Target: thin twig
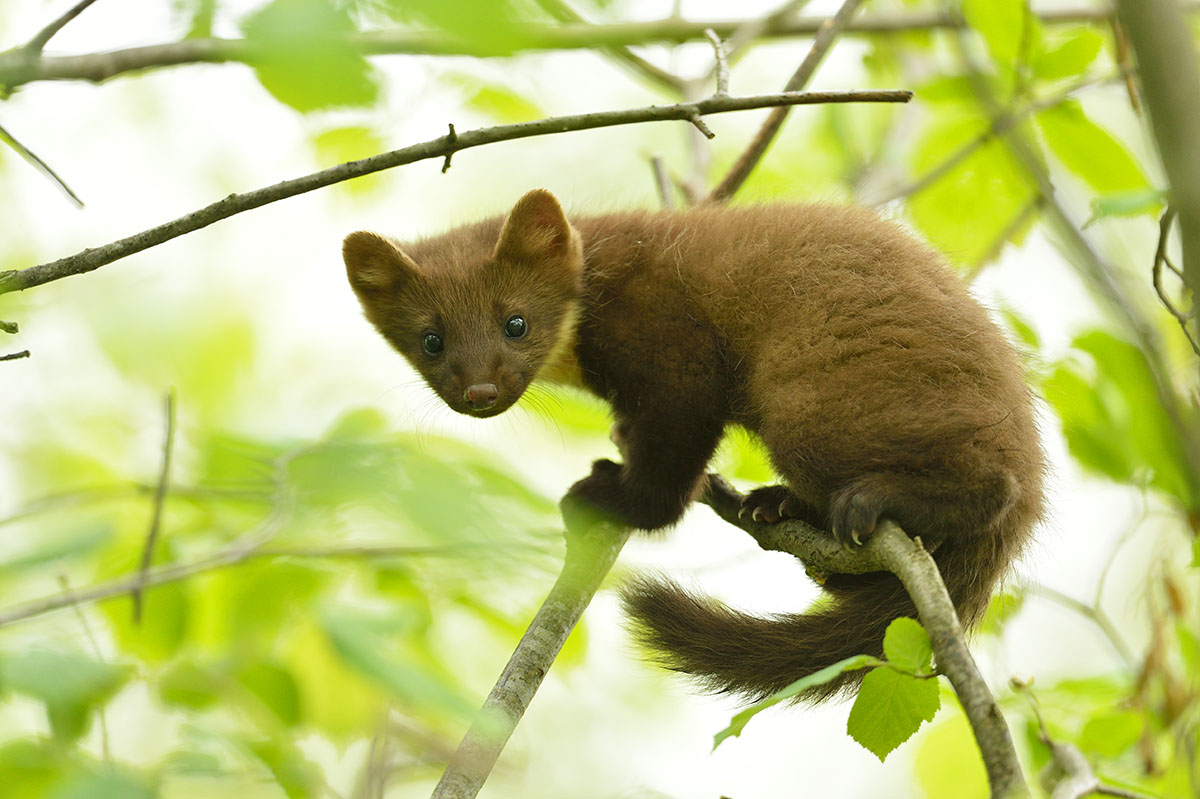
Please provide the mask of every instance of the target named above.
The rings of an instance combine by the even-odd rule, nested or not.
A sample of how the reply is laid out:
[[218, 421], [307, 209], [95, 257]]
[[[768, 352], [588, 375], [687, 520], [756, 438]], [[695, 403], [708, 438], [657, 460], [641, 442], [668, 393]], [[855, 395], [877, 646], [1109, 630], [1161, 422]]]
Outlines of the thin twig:
[[517, 646], [477, 717], [468, 730], [433, 792], [432, 799], [473, 799], [479, 791], [565, 641], [617, 558], [632, 530], [603, 524], [587, 532], [571, 531], [567, 532], [567, 549], [561, 573]]
[[30, 350], [23, 350], [23, 351], [7, 354], [0, 357], [0, 361], [7, 361], [21, 359], [30, 357], [31, 353]]
[[274, 202], [361, 176], [425, 159], [444, 157], [455, 152], [497, 142], [564, 132], [654, 121], [677, 120], [692, 121], [702, 115], [771, 107], [838, 102], [906, 102], [912, 97], [909, 91], [889, 90], [885, 91], [787, 92], [772, 95], [712, 97], [695, 102], [549, 118], [537, 121], [483, 128], [443, 137], [360, 160], [350, 162], [243, 194], [235, 194], [171, 221], [120, 240], [55, 261], [21, 270], [0, 273], [0, 294], [27, 289], [69, 276], [81, 274], [235, 215]]
[[649, 160], [661, 206], [665, 209], [670, 209], [674, 207], [672, 183], [661, 155], [653, 154]]
[[[722, 181], [709, 194], [708, 201], [720, 203], [730, 199], [746, 181], [763, 156], [785, 121], [788, 111], [784, 108], [776, 108], [768, 117], [754, 138]], [[845, 0], [837, 13], [823, 24], [816, 34], [811, 47], [801, 64], [786, 84], [784, 91], [799, 91], [807, 85], [839, 33], [850, 20], [863, 0]]]
[[7, 130], [0, 125], [0, 140], [7, 144], [22, 157], [25, 161], [29, 163], [61, 189], [77, 207], [82, 208], [84, 203], [69, 186], [47, 163], [19, 141]]
[[[682, 96], [683, 79], [647, 60], [623, 45], [611, 45], [599, 48], [618, 63], [623, 65], [640, 77], [646, 78], [676, 96]], [[588, 20], [565, 0], [538, 0], [539, 5], [558, 20], [569, 23], [588, 24]]]
[[705, 34], [714, 48], [716, 92], [717, 95], [729, 95], [729, 68], [724, 44], [716, 32], [710, 28], [705, 30]]
[[1152, 267], [1152, 283], [1161, 302], [1170, 314], [1176, 319], [1195, 354], [1200, 355], [1200, 344], [1192, 334], [1189, 323], [1193, 315], [1180, 311], [1167, 294], [1162, 282], [1162, 268], [1165, 264], [1181, 277], [1179, 270], [1170, 263], [1167, 256], [1167, 248], [1171, 226], [1176, 215], [1174, 209], [1169, 205], [1160, 218], [1160, 233]]
[[143, 580], [139, 572], [74, 591], [71, 595], [60, 594], [16, 604], [0, 612], [0, 627], [42, 616], [78, 604], [84, 605], [128, 594], [137, 587], [149, 588], [182, 581], [198, 575], [256, 560], [278, 558], [327, 559], [331, 558], [376, 559], [423, 557], [460, 557], [465, 554], [496, 547], [495, 542], [447, 546], [413, 547], [401, 546], [357, 546], [342, 548], [269, 548], [262, 545], [267, 536], [259, 534], [249, 546], [243, 541], [196, 561], [153, 567]]
[[740, 517], [743, 496], [718, 475], [709, 475], [708, 488], [702, 499], [724, 520], [750, 534], [763, 549], [785, 552], [799, 558], [810, 572], [858, 574], [881, 570], [895, 573], [908, 592], [931, 639], [939, 671], [949, 677], [970, 724], [984, 760], [992, 797], [1009, 797], [1028, 793], [1005, 720], [968, 650], [954, 607], [939, 575], [936, 564], [917, 540], [911, 539], [891, 521], [884, 521], [863, 546], [848, 550], [826, 532], [795, 520], [768, 524]]
[[1119, 632], [1109, 616], [1102, 608], [1084, 602], [1047, 586], [1034, 584], [1030, 589], [1033, 593], [1087, 618], [1097, 626], [1111, 646], [1127, 667], [1133, 668], [1138, 664], [1132, 651]]
[[156, 543], [160, 533], [162, 516], [169, 485], [169, 477], [174, 445], [176, 421], [175, 393], [172, 388], [165, 393], [164, 405], [165, 430], [160, 471], [153, 499], [153, 507], [151, 519], [142, 555], [139, 573], [139, 584], [131, 591], [132, 607], [132, 617], [135, 624], [140, 624], [142, 614], [144, 581], [149, 573]]
[[95, 2], [95, 0], [81, 0], [65, 13], [46, 26], [31, 38], [21, 49], [31, 56], [39, 55], [52, 37], [87, 8]]
[[[122, 75], [186, 64], [235, 62], [253, 64], [260, 54], [251, 41], [204, 37], [98, 53], [29, 59], [19, 49], [0, 54], [0, 85], [13, 89], [30, 82], [48, 80], [77, 80], [100, 82]], [[517, 44], [517, 51], [592, 50], [598, 47], [673, 44], [704, 40], [704, 29], [711, 28], [729, 42], [738, 29], [758, 19], [691, 21], [669, 16], [658, 20], [604, 24], [547, 25], [534, 23], [522, 24], [522, 41]], [[486, 55], [460, 37], [440, 31], [397, 30], [358, 33], [347, 37], [351, 46], [365, 55]], [[947, 10], [865, 14], [846, 26], [845, 34], [860, 36], [898, 35], [914, 32], [959, 28], [963, 23]], [[801, 38], [814, 36], [826, 19], [782, 13], [770, 18], [754, 38]], [[1091, 3], [1074, 7], [1034, 10], [1043, 25], [1106, 23], [1112, 12], [1104, 3]], [[1200, 0], [1188, 0], [1182, 5], [1188, 13], [1200, 9]]]

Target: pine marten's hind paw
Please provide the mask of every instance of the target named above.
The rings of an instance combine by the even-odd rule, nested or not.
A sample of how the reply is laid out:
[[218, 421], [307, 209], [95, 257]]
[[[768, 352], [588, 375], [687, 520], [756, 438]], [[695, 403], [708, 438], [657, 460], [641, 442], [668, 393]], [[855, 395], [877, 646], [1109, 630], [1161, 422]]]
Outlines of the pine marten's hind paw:
[[835, 539], [844, 546], [862, 545], [875, 530], [882, 512], [882, 499], [853, 482], [835, 493], [831, 498], [829, 516], [829, 528]]
[[758, 522], [775, 523], [789, 519], [798, 519], [817, 527], [822, 527], [822, 521], [815, 509], [799, 498], [785, 485], [772, 485], [754, 489], [743, 498], [738, 518], [748, 518]]

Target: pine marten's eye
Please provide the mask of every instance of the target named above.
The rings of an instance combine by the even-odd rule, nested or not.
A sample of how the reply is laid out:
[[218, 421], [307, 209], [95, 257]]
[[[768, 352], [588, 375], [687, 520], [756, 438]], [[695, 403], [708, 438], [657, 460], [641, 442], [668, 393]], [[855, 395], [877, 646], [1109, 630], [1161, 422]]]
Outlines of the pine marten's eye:
[[504, 330], [507, 337], [516, 339], [521, 338], [527, 333], [528, 325], [522, 316], [518, 315], [514, 315], [508, 319], [504, 327]]
[[430, 355], [435, 355], [443, 351], [444, 345], [441, 337], [434, 333], [428, 333], [423, 337], [422, 344], [424, 351]]

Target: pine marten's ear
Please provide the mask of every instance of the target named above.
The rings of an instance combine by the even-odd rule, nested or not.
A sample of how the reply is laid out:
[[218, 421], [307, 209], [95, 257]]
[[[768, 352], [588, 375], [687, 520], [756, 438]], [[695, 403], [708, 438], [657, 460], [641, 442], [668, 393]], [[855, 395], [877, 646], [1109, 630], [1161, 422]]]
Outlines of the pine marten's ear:
[[494, 254], [498, 258], [513, 260], [560, 260], [578, 250], [578, 238], [554, 195], [543, 189], [535, 189], [525, 194], [511, 210], [505, 222]]
[[343, 245], [343, 256], [349, 281], [356, 294], [360, 295], [394, 291], [399, 285], [415, 276], [418, 270], [417, 265], [390, 240], [375, 233], [359, 231], [346, 236]]

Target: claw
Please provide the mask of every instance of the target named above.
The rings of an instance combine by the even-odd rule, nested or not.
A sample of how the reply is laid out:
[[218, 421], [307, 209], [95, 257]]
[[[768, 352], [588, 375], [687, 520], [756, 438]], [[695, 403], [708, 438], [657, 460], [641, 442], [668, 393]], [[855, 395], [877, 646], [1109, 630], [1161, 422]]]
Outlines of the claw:
[[859, 532], [856, 530], [851, 530], [850, 537], [854, 544], [860, 546], [862, 545], [862, 541], [860, 539]]
[[739, 519], [744, 519], [746, 515], [748, 508], [744, 505], [739, 508], [737, 515]]
[[760, 508], [755, 508], [751, 515], [752, 520], [758, 522], [763, 522], [763, 515]]

